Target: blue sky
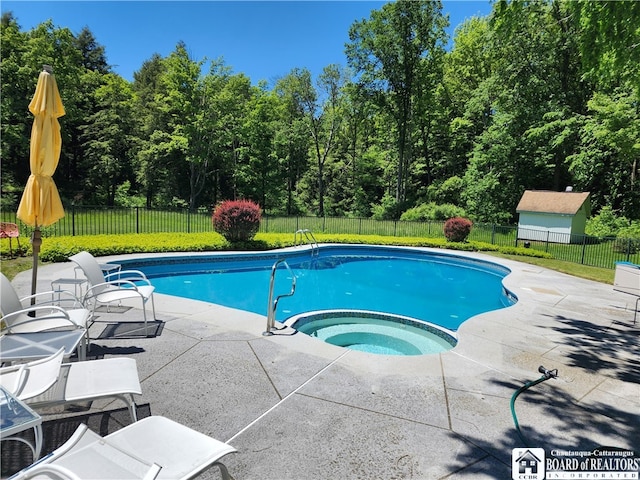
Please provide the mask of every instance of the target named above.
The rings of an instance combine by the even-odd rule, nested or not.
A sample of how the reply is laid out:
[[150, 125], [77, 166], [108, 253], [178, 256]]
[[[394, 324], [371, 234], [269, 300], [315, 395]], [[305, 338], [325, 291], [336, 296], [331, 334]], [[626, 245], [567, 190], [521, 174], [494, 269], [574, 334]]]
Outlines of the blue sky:
[[[105, 47], [108, 62], [119, 75], [131, 81], [134, 73], [156, 52], [165, 57], [172, 52], [179, 41], [184, 41], [192, 58], [196, 60], [222, 58], [234, 73], [244, 73], [255, 83], [262, 79], [271, 82], [287, 74], [294, 68], [308, 68], [315, 78], [325, 66], [334, 63], [345, 65], [344, 45], [348, 40], [348, 31], [354, 21], [369, 17], [371, 10], [380, 9], [385, 2], [379, 1], [161, 1], [20, 1], [2, 0], [2, 12], [12, 11], [22, 29], [28, 31], [44, 21], [51, 19], [56, 27], [67, 27], [77, 35], [85, 25], [91, 30], [97, 42]], [[491, 10], [490, 0], [474, 1], [449, 0], [443, 2], [445, 14], [449, 14], [451, 26], [449, 32], [452, 37], [455, 26], [475, 15], [488, 15]]]

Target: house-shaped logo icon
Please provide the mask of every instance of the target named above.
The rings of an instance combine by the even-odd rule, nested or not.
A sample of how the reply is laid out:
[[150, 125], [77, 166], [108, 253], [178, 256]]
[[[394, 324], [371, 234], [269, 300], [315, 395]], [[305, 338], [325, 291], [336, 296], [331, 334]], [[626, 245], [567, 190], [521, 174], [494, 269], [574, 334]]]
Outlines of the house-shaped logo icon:
[[536, 474], [538, 473], [538, 466], [540, 462], [540, 459], [534, 455], [530, 450], [526, 450], [522, 455], [516, 459], [518, 466], [518, 473], [523, 474], [527, 473]]
[[513, 480], [543, 480], [545, 476], [545, 454], [544, 449], [536, 448], [517, 448], [512, 450], [512, 476]]

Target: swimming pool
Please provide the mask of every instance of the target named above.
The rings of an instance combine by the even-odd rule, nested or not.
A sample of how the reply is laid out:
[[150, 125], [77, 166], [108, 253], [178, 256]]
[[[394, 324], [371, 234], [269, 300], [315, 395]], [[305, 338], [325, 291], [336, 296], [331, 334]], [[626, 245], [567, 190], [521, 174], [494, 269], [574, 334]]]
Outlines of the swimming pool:
[[[515, 303], [516, 298], [502, 286], [502, 279], [510, 272], [507, 268], [491, 262], [446, 253], [411, 248], [350, 245], [321, 245], [319, 249], [290, 249], [278, 251], [194, 256], [172, 256], [124, 260], [120, 262], [124, 269], [140, 269], [152, 280], [157, 292], [210, 302], [263, 315], [267, 313], [269, 283], [273, 264], [284, 257], [297, 278], [297, 287], [294, 295], [280, 299], [275, 319], [282, 323], [292, 316], [307, 312], [334, 309], [346, 309], [375, 311], [404, 316], [432, 323], [455, 332], [465, 320], [481, 313], [507, 307]], [[275, 278], [275, 296], [290, 291], [292, 279], [286, 268], [278, 268]]]

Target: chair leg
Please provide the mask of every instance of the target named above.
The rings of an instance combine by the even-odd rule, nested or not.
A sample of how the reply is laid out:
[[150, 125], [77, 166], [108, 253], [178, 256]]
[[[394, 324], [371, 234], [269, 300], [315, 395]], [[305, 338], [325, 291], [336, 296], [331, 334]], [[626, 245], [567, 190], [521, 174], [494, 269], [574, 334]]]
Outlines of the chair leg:
[[89, 309], [90, 313], [89, 317], [87, 320], [86, 334], [87, 340], [87, 353], [89, 353], [91, 348], [90, 328], [95, 322], [95, 311], [98, 305], [96, 301], [92, 301], [83, 299], [82, 303], [84, 307]]
[[88, 330], [86, 330], [84, 335], [80, 343], [80, 345], [78, 351], [78, 361], [85, 361], [88, 349]]
[[93, 320], [93, 311], [90, 315], [92, 316], [87, 320], [86, 331], [86, 349], [87, 353], [89, 352], [91, 345], [91, 339], [89, 330], [91, 325], [94, 323]]
[[130, 397], [127, 402], [129, 411], [132, 421], [132, 422], [136, 422], [138, 420], [137, 415], [137, 408], [135, 402], [133, 398], [133, 394], [128, 396]]
[[[146, 306], [146, 302], [144, 297], [142, 301], [143, 305], [144, 318], [145, 326], [145, 332], [148, 337], [147, 325]], [[152, 303], [152, 307], [153, 317], [154, 322], [157, 321], [155, 309], [155, 306], [153, 294], [151, 294], [150, 298]]]
[[142, 297], [141, 296], [142, 302], [142, 306], [144, 322], [145, 336], [145, 337], [149, 337], [148, 326], [146, 311], [146, 303], [144, 298]]
[[152, 306], [153, 314], [153, 318], [155, 322], [157, 320], [156, 316], [155, 307], [154, 296], [152, 292], [151, 296]]
[[225, 465], [220, 462], [216, 462], [212, 465], [215, 465], [219, 467], [222, 479], [225, 480], [234, 480], [232, 476], [229, 474], [228, 470]]

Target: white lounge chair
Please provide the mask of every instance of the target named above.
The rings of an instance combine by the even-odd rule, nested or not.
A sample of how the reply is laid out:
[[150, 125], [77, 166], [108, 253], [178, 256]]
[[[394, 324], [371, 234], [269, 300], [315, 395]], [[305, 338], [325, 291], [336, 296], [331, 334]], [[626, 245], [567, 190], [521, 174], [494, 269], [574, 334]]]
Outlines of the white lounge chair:
[[147, 326], [146, 303], [151, 300], [153, 311], [153, 319], [156, 320], [155, 308], [153, 294], [155, 288], [141, 271], [133, 270], [124, 270], [105, 275], [98, 262], [89, 252], [84, 251], [68, 258], [81, 268], [90, 285], [83, 299], [85, 305], [90, 304], [93, 314], [98, 304], [107, 305], [129, 299], [140, 299], [144, 317], [145, 336], [148, 336]]
[[23, 480], [35, 478], [80, 480], [99, 479], [111, 480], [116, 479], [191, 479], [214, 465], [219, 466], [223, 480], [232, 480], [226, 467], [219, 461], [224, 455], [237, 451], [229, 445], [161, 416], [151, 416], [134, 423], [104, 437], [99, 436], [82, 424], [68, 441], [49, 455], [11, 477], [12, 480]]
[[[84, 329], [86, 333], [82, 348], [86, 351], [89, 341], [87, 326], [90, 313], [71, 292], [63, 291], [50, 291], [37, 293], [26, 297], [20, 298], [9, 280], [5, 275], [0, 273], [0, 309], [2, 316], [0, 334], [15, 334], [39, 332], [56, 329], [74, 329], [79, 328]], [[54, 304], [54, 298], [56, 303], [69, 305], [69, 308]], [[36, 303], [30, 305], [32, 298]], [[38, 300], [47, 297], [46, 301]]]
[[0, 368], [0, 385], [33, 408], [54, 406], [62, 404], [95, 400], [105, 398], [118, 398], [125, 402], [128, 408], [133, 422], [137, 420], [136, 406], [133, 395], [142, 393], [135, 359], [128, 358], [112, 358], [70, 363], [62, 363], [65, 348], [61, 348], [55, 354], [40, 360]]

